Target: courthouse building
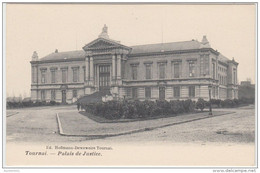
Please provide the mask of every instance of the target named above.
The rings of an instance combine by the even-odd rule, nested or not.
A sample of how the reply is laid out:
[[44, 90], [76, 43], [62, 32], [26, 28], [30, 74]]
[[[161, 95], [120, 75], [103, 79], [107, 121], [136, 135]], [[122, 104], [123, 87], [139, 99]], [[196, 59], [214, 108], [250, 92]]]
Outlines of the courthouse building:
[[109, 91], [115, 99], [136, 99], [143, 100], [147, 99], [151, 100], [164, 99], [168, 100], [187, 99], [191, 99], [195, 100], [201, 98], [208, 100], [211, 92], [211, 98], [216, 99], [238, 98], [237, 68], [238, 64], [234, 59], [230, 60], [211, 47], [205, 35], [201, 42], [194, 40], [179, 42], [139, 45], [129, 47], [109, 38], [106, 24], [98, 38], [84, 46], [82, 50], [63, 52], [56, 51], [46, 56], [39, 59], [36, 52], [33, 53], [31, 64], [32, 83], [31, 86], [31, 99], [34, 101], [55, 101], [65, 103], [71, 103], [83, 96], [90, 95], [96, 92], [105, 91]]

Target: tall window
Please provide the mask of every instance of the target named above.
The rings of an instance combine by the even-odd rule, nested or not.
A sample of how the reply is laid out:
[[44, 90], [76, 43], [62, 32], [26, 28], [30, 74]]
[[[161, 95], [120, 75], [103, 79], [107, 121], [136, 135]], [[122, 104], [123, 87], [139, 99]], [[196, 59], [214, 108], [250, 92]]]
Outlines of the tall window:
[[173, 66], [174, 74], [174, 78], [179, 78], [180, 76], [180, 64], [178, 61], [176, 64], [175, 62]]
[[195, 97], [195, 86], [189, 86], [189, 97]]
[[67, 69], [62, 69], [62, 83], [66, 83], [67, 81]]
[[146, 87], [145, 90], [145, 98], [151, 98], [151, 87]]
[[55, 90], [51, 90], [51, 99], [53, 102], [56, 98], [56, 95]]
[[84, 73], [84, 77], [83, 81], [87, 80], [86, 79], [86, 69], [87, 68], [83, 67]]
[[165, 73], [166, 67], [166, 63], [159, 63], [159, 79], [165, 79], [165, 75], [166, 77]]
[[133, 66], [132, 67], [132, 78], [133, 80], [137, 80], [137, 66], [135, 65]]
[[202, 76], [210, 74], [209, 73], [209, 55], [201, 55], [200, 58], [200, 75]]
[[77, 98], [77, 90], [73, 90], [73, 97]]
[[79, 75], [78, 71], [79, 73], [79, 68], [73, 68], [73, 82], [78, 82]]
[[42, 70], [41, 73], [41, 83], [46, 83], [46, 70]]
[[32, 67], [32, 82], [35, 83], [36, 83], [36, 79], [37, 71], [36, 73], [37, 69], [37, 68], [33, 66]]
[[212, 63], [212, 76], [214, 80], [215, 78], [215, 63]]
[[193, 61], [189, 61], [189, 77], [194, 77], [195, 75], [195, 63]]
[[137, 88], [132, 88], [132, 97], [133, 99], [137, 99], [138, 97], [138, 95], [137, 90], [138, 92]]
[[51, 70], [51, 82], [54, 83], [56, 82], [56, 70]]
[[146, 79], [151, 79], [151, 64], [146, 64]]
[[212, 87], [212, 95], [214, 99], [216, 92], [214, 91], [216, 91], [215, 87]]
[[175, 86], [173, 89], [174, 95], [175, 98], [179, 98], [180, 96], [180, 87], [179, 86]]
[[236, 69], [233, 69], [233, 83], [236, 84]]
[[45, 101], [45, 90], [41, 90], [41, 100], [44, 101]]

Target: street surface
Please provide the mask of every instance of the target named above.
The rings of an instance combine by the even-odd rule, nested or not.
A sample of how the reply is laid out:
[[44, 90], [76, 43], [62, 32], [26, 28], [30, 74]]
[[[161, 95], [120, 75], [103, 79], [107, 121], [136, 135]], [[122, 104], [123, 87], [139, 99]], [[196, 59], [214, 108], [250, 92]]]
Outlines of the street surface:
[[[157, 142], [161, 143], [165, 142], [176, 143], [195, 143], [203, 145], [207, 143], [231, 143], [254, 144], [255, 136], [255, 110], [252, 104], [251, 106], [232, 109], [219, 109], [219, 110], [236, 112], [233, 114], [229, 114], [217, 117], [210, 118], [182, 124], [170, 126], [143, 132], [126, 135], [97, 139], [91, 139], [93, 141], [104, 141], [107, 143], [113, 142], [122, 143], [134, 143], [138, 142], [143, 143], [150, 143]], [[15, 142], [30, 143], [49, 143], [51, 142], [56, 143], [63, 142], [61, 143], [78, 142], [83, 143], [89, 141], [90, 139], [85, 137], [72, 137], [62, 136], [58, 134], [58, 126], [56, 118], [56, 113], [69, 112], [73, 113], [77, 112], [75, 104], [68, 106], [42, 107], [11, 110], [7, 110], [6, 125], [6, 141], [11, 143]], [[218, 112], [218, 109], [213, 110]]]

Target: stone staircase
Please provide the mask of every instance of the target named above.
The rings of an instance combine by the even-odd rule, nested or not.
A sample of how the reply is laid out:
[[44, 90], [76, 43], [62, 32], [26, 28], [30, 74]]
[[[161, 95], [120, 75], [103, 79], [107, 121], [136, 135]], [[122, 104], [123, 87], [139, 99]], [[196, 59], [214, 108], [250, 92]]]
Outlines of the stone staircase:
[[90, 103], [101, 102], [102, 101], [102, 97], [106, 96], [107, 95], [111, 95], [110, 91], [108, 90], [101, 90], [89, 95], [86, 95], [78, 99], [76, 103], [78, 102], [80, 103], [87, 104], [85, 103]]

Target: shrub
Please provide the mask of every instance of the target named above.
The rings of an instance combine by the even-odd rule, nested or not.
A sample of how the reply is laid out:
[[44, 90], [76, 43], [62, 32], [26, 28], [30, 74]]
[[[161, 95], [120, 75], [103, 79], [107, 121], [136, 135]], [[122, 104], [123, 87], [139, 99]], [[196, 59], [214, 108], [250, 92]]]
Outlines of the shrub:
[[50, 105], [56, 105], [56, 101], [50, 101]]
[[201, 110], [202, 112], [205, 107], [205, 100], [201, 98], [200, 97], [196, 103], [196, 108]]
[[195, 107], [194, 102], [191, 101], [193, 100], [188, 99], [190, 100], [187, 100], [183, 101], [183, 105], [185, 113], [186, 112], [193, 112]]
[[172, 100], [174, 101], [170, 101], [171, 111], [172, 114], [179, 114], [184, 112], [184, 108], [182, 102], [178, 100]]
[[211, 104], [216, 105], [218, 106], [216, 107], [220, 107], [221, 105], [221, 100], [219, 99], [211, 99]]
[[231, 108], [235, 106], [235, 102], [233, 100], [229, 99], [225, 99], [221, 104], [222, 107]]

